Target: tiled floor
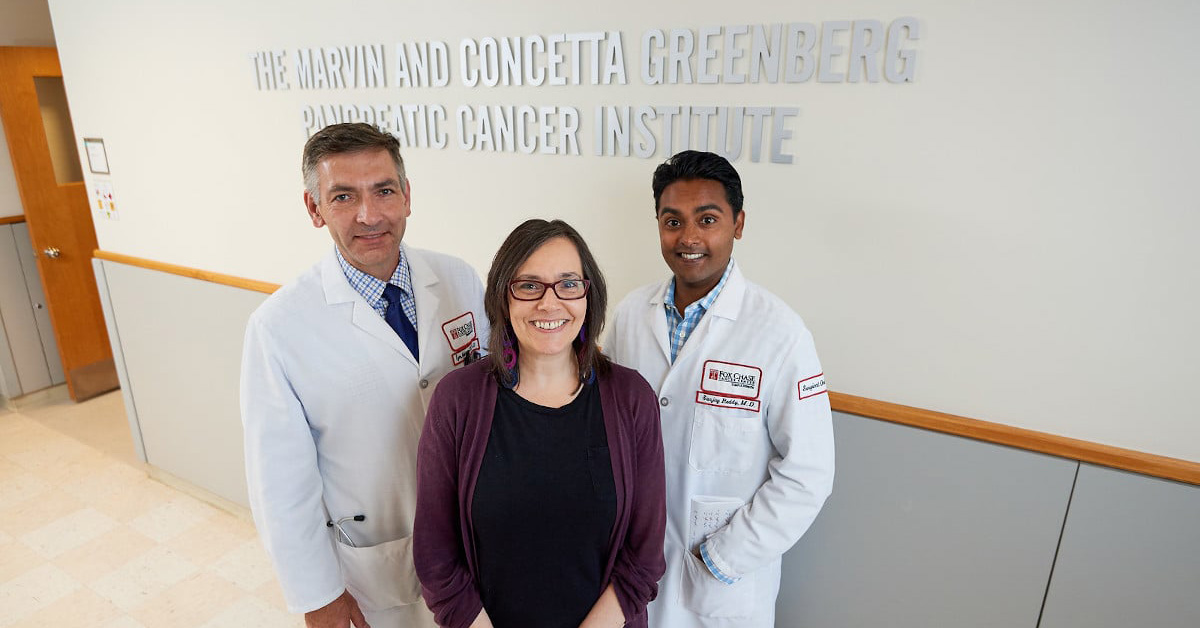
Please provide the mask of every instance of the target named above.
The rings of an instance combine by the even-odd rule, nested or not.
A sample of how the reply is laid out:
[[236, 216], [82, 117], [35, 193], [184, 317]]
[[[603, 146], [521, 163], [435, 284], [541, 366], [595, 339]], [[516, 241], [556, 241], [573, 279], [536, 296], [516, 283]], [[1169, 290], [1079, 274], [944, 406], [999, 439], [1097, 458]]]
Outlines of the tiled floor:
[[79, 404], [70, 403], [61, 387], [20, 399], [16, 410], [0, 408], [0, 627], [108, 628], [237, 627], [300, 626], [301, 618], [287, 613], [266, 556], [245, 513], [230, 514], [149, 478], [143, 465], [136, 458], [119, 391]]

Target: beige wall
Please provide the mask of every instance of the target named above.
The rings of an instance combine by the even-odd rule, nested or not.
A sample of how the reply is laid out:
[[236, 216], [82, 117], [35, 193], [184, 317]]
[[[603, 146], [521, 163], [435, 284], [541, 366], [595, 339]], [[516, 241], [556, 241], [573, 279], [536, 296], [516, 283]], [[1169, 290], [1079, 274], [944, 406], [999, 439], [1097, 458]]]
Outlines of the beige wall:
[[[747, 228], [736, 254], [750, 276], [779, 294], [804, 316], [817, 337], [831, 387], [836, 390], [1200, 462], [1200, 432], [1189, 391], [1200, 375], [1199, 294], [1200, 254], [1193, 244], [1200, 225], [1192, 182], [1200, 125], [1194, 114], [1200, 86], [1184, 79], [1200, 70], [1189, 25], [1200, 18], [1200, 4], [1185, 2], [991, 1], [966, 5], [931, 0], [854, 2], [698, 1], [687, 6], [615, 0], [598, 12], [591, 6], [463, 2], [449, 16], [440, 5], [367, 0], [344, 10], [316, 0], [282, 3], [52, 0], [51, 5], [77, 136], [105, 138], [121, 220], [96, 225], [102, 249], [268, 281], [285, 281], [322, 254], [329, 239], [308, 224], [301, 208], [298, 158], [305, 135], [298, 112], [308, 103], [459, 104], [574, 105], [588, 118], [596, 104], [766, 105], [800, 108], [787, 149], [796, 158], [791, 165], [737, 161], [747, 187]], [[559, 216], [576, 224], [592, 242], [617, 296], [666, 272], [657, 251], [648, 176], [662, 154], [649, 159], [594, 157], [587, 131], [583, 155], [568, 157], [422, 148], [406, 150], [415, 192], [408, 241], [461, 255], [482, 271], [508, 229], [527, 216]], [[258, 91], [250, 57], [257, 50], [382, 43], [391, 54], [397, 42], [444, 40], [455, 57], [460, 38], [600, 31], [622, 31], [631, 82], [624, 86], [463, 87], [455, 72], [449, 87], [344, 91]], [[913, 84], [642, 85], [638, 75], [639, 38], [646, 29], [871, 19], [887, 22], [907, 14], [920, 20], [919, 68]]]
[[0, 22], [0, 46], [54, 46], [55, 40], [47, 0], [0, 0], [0, 14], [3, 18]]

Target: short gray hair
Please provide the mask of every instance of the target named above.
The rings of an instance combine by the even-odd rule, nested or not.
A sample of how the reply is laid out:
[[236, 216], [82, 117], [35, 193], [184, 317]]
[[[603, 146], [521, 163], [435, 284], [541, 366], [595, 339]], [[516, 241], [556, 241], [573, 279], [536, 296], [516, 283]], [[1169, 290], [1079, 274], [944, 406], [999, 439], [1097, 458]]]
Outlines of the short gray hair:
[[400, 146], [397, 138], [366, 123], [341, 123], [325, 127], [309, 138], [304, 147], [302, 161], [302, 173], [306, 190], [315, 199], [319, 199], [317, 167], [322, 160], [331, 155], [378, 149], [387, 151], [395, 164], [401, 189], [407, 195], [407, 183], [404, 163], [399, 150]]

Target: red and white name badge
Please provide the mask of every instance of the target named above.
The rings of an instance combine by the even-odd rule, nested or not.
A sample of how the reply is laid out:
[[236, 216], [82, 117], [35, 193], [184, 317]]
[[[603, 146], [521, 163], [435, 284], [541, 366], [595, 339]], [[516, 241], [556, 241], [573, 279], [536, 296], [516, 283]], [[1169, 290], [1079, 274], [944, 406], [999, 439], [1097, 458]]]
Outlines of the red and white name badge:
[[761, 391], [762, 370], [757, 367], [713, 360], [709, 360], [703, 363], [700, 388], [697, 392], [696, 399], [697, 403], [719, 407], [737, 408], [756, 412], [760, 411], [761, 404], [759, 399]]
[[442, 331], [449, 345], [453, 365], [462, 364], [473, 351], [479, 350], [480, 343], [477, 337], [476, 328], [473, 312], [468, 311], [442, 324]]
[[824, 373], [820, 374], [798, 381], [799, 400], [803, 400], [807, 398], [814, 397], [827, 392], [827, 388]]
[[478, 352], [480, 348], [480, 344], [477, 338], [466, 347], [458, 351], [452, 352], [451, 356], [453, 365], [457, 366], [466, 362], [471, 357], [472, 353]]

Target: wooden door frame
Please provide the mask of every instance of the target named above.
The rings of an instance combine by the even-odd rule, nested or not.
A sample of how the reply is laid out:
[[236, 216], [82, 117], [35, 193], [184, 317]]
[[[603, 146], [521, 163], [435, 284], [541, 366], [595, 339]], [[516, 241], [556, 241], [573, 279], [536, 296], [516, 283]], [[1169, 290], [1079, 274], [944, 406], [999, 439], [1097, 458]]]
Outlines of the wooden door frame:
[[[116, 388], [118, 383], [106, 326], [100, 313], [100, 299], [91, 262], [91, 253], [98, 248], [84, 181], [58, 184], [40, 112], [34, 77], [62, 77], [56, 49], [35, 47], [0, 47], [0, 117], [7, 137], [19, 194], [35, 251], [51, 320], [71, 397], [79, 401]], [[49, 223], [51, 207], [68, 207], [81, 201], [84, 215], [70, 215], [71, 222], [87, 220], [86, 234]], [[65, 294], [52, 289], [48, 282], [50, 276], [65, 277], [77, 289]], [[64, 250], [62, 259], [48, 260], [41, 252], [50, 245]]]

